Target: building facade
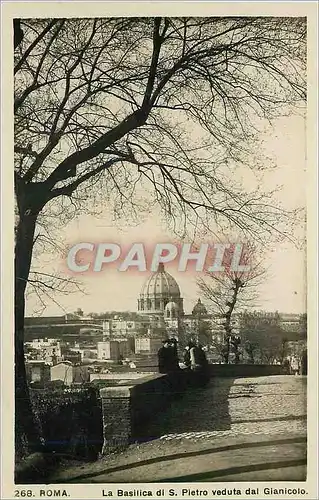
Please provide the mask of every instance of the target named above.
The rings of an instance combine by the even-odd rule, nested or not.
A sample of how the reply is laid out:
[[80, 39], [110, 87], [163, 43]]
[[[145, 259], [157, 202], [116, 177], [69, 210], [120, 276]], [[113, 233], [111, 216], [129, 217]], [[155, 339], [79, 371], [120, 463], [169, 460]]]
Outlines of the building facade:
[[51, 381], [58, 381], [56, 380], [63, 382], [64, 385], [72, 385], [74, 376], [74, 368], [71, 362], [67, 361], [62, 362], [55, 365], [51, 366], [50, 370], [51, 376]]

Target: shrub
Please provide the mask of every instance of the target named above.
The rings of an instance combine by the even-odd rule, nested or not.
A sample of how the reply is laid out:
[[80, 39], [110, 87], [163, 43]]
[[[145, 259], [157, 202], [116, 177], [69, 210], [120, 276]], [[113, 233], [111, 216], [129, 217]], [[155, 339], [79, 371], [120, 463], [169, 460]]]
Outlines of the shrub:
[[46, 451], [69, 454], [75, 457], [92, 460], [97, 458], [103, 443], [103, 435], [101, 402], [98, 396], [98, 392], [93, 388], [84, 388], [70, 389], [66, 390], [62, 388], [53, 387], [40, 390], [31, 388], [31, 399], [34, 411], [39, 425], [41, 437], [44, 443]]

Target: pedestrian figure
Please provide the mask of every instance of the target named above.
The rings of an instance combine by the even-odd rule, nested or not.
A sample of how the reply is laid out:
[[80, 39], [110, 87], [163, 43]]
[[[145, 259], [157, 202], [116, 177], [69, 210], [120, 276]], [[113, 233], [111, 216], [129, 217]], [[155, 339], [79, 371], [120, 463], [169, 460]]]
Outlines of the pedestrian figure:
[[229, 338], [227, 338], [225, 343], [222, 348], [222, 353], [221, 351], [222, 358], [225, 364], [228, 364], [229, 360], [229, 350], [230, 352]]
[[308, 366], [307, 357], [307, 349], [303, 350], [301, 360], [300, 374], [303, 375], [307, 375], [307, 364]]
[[201, 368], [201, 372], [202, 382], [204, 386], [208, 382], [210, 378], [209, 365], [206, 355], [206, 354], [202, 346], [199, 343], [198, 348], [199, 350], [198, 355], [200, 362]]
[[239, 346], [241, 342], [241, 339], [239, 335], [235, 334], [233, 335], [231, 335], [230, 340], [232, 347], [232, 351], [234, 354], [234, 364], [238, 364], [239, 362], [239, 357], [240, 353], [239, 350]]
[[244, 348], [246, 352], [247, 353], [249, 358], [249, 362], [250, 364], [254, 364], [254, 352], [253, 347], [249, 340], [247, 340], [244, 345]]
[[294, 375], [298, 375], [300, 371], [300, 368], [299, 363], [297, 357], [293, 356], [291, 360], [291, 373]]
[[190, 348], [190, 367], [195, 377], [195, 384], [199, 386], [205, 385], [208, 381], [208, 364], [207, 359], [205, 353], [201, 347], [197, 345], [193, 344]]
[[289, 358], [288, 360], [287, 358], [283, 360], [282, 365], [285, 374], [290, 374], [291, 372], [291, 368]]
[[194, 347], [195, 347], [195, 345], [194, 343], [190, 341], [186, 346], [183, 355], [183, 362], [186, 367], [186, 369], [191, 369], [191, 362], [190, 349]]
[[163, 342], [163, 346], [159, 349], [158, 354], [158, 367], [160, 373], [170, 373], [175, 372], [179, 370], [179, 366], [177, 354], [177, 350], [169, 339], [165, 339]]
[[180, 370], [178, 354], [177, 343], [178, 343], [176, 339], [174, 338], [170, 338], [169, 341], [170, 347], [171, 347], [173, 352], [172, 357], [172, 363], [175, 368], [175, 370]]

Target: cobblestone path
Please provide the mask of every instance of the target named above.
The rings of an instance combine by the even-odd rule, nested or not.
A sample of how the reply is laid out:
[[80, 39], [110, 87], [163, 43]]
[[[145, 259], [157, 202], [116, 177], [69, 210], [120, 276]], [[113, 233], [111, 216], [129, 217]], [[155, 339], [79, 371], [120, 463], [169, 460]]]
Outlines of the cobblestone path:
[[49, 482], [122, 483], [172, 482], [251, 481], [303, 481], [306, 476], [306, 377], [282, 376], [213, 379], [205, 389], [193, 390], [174, 402], [166, 413], [160, 415], [146, 428], [140, 440], [121, 453], [105, 457], [94, 463], [82, 465], [66, 464]]
[[272, 376], [274, 377], [242, 378], [237, 379], [225, 378], [214, 379], [205, 389], [192, 391], [173, 405], [165, 415], [161, 415], [148, 429], [149, 436], [159, 437], [164, 440], [193, 439], [228, 436], [287, 433], [287, 428], [292, 433], [306, 433], [306, 377], [282, 376]]

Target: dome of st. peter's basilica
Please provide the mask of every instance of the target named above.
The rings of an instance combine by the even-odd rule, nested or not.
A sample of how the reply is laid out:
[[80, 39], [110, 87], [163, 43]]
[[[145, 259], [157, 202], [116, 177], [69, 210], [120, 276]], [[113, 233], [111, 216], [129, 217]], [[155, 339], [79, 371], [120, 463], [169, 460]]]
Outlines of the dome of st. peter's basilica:
[[179, 314], [183, 315], [183, 300], [181, 297], [180, 289], [175, 279], [164, 269], [164, 265], [161, 263], [158, 268], [158, 270], [151, 275], [146, 281], [143, 286], [138, 301], [138, 310], [140, 314], [163, 314], [166, 306], [169, 302], [174, 302], [178, 307]]

